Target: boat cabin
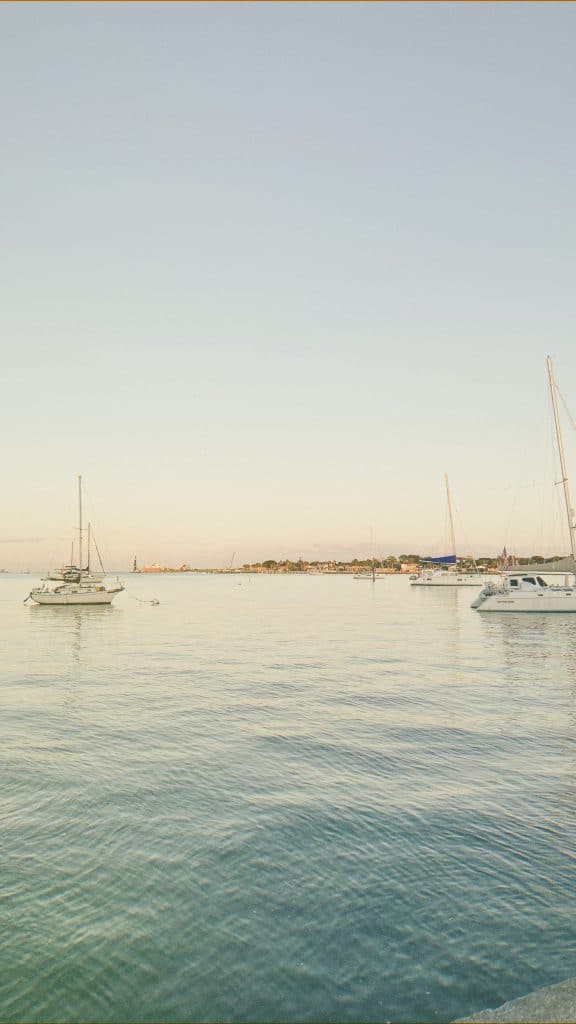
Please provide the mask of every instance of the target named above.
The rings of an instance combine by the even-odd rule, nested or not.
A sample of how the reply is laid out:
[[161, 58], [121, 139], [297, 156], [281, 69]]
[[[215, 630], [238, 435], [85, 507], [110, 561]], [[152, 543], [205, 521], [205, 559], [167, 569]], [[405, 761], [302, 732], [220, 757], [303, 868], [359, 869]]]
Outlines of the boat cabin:
[[508, 585], [510, 589], [520, 589], [543, 588], [549, 586], [541, 576], [537, 575], [538, 576], [511, 576], [508, 580]]

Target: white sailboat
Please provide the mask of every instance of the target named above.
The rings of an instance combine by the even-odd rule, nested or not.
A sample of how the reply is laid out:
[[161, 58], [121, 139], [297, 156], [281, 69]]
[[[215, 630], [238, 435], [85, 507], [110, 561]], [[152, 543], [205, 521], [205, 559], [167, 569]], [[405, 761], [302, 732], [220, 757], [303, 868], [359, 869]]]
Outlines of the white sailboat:
[[[470, 606], [481, 612], [576, 612], [576, 554], [574, 514], [571, 502], [557, 399], [557, 388], [554, 377], [552, 359], [548, 355], [547, 360], [548, 376], [563, 487], [571, 554], [559, 562], [519, 566], [505, 571], [504, 578], [499, 584], [487, 584]], [[548, 574], [564, 574], [564, 585], [550, 585], [543, 577]]]
[[445, 481], [449, 518], [452, 554], [438, 558], [430, 558], [425, 560], [429, 567], [421, 570], [417, 575], [410, 577], [410, 586], [439, 587], [470, 586], [481, 587], [487, 578], [482, 574], [477, 572], [463, 571], [458, 570], [458, 560], [456, 552], [456, 543], [449, 483], [447, 474], [445, 474]]
[[385, 580], [385, 574], [381, 572], [376, 572], [375, 568], [373, 565], [371, 569], [354, 574], [354, 579], [359, 580], [367, 580], [371, 582], [375, 582], [378, 580]]
[[69, 565], [56, 572], [49, 573], [43, 578], [40, 586], [32, 589], [26, 601], [30, 599], [41, 605], [108, 605], [116, 595], [125, 589], [118, 578], [108, 585], [104, 572], [92, 572], [90, 566], [90, 524], [88, 528], [88, 538], [86, 567], [83, 567], [82, 481], [81, 475], [78, 479], [78, 515], [79, 551], [78, 566]]
[[382, 572], [376, 572], [375, 559], [373, 549], [373, 539], [372, 528], [370, 531], [370, 568], [362, 569], [354, 575], [354, 579], [359, 580], [367, 580], [374, 582], [385, 578]]

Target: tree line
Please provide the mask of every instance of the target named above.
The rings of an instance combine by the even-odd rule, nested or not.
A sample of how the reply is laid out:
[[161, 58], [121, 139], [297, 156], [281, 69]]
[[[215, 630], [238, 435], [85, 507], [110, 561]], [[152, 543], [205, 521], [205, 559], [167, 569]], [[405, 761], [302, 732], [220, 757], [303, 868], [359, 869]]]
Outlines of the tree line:
[[[373, 558], [355, 558], [351, 560], [310, 560], [299, 559], [294, 561], [287, 559], [283, 560], [267, 559], [261, 562], [246, 563], [241, 567], [243, 571], [256, 571], [260, 570], [286, 572], [305, 572], [316, 569], [321, 570], [329, 569], [344, 572], [350, 569], [369, 570], [373, 567], [377, 570], [401, 571], [402, 565], [421, 566], [426, 561], [423, 556], [413, 553]], [[504, 563], [502, 556], [486, 556], [474, 557], [470, 555], [459, 558], [459, 565], [464, 569], [480, 568], [489, 569], [501, 568]], [[562, 557], [558, 555], [546, 559], [540, 555], [522, 557], [521, 562], [532, 562], [540, 564]], [[519, 560], [512, 557], [506, 560], [509, 565]]]

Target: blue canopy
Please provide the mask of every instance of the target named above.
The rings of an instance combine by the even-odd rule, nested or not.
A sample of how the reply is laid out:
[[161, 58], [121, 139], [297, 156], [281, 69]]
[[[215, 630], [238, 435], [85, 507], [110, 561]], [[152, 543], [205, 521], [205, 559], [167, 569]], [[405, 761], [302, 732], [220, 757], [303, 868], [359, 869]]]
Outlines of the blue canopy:
[[422, 559], [422, 561], [428, 562], [436, 564], [447, 565], [451, 565], [456, 564], [457, 558], [453, 555], [448, 556], [436, 557], [427, 557]]

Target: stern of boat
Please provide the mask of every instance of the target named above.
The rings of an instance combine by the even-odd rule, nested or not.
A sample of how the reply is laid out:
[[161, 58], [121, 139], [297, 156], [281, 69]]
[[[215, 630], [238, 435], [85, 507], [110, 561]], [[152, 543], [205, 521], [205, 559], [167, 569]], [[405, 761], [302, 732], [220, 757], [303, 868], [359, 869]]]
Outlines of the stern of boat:
[[498, 588], [492, 583], [487, 583], [480, 591], [476, 597], [471, 603], [470, 607], [479, 611], [484, 606], [489, 599], [497, 593]]

